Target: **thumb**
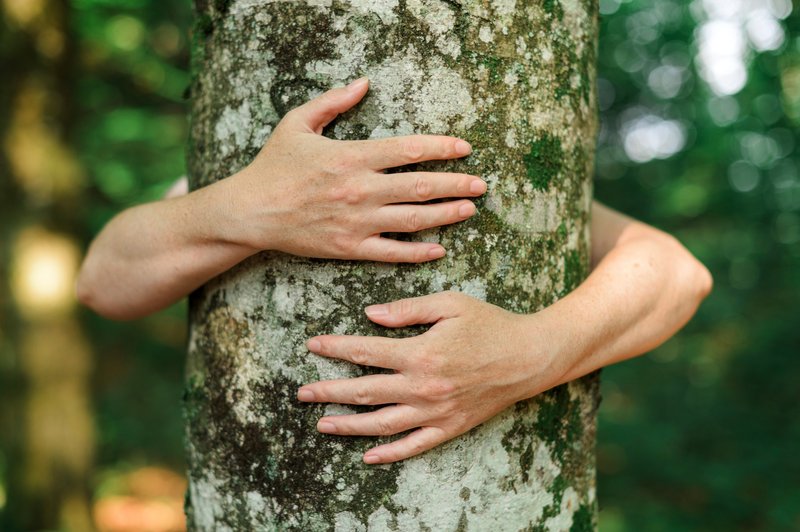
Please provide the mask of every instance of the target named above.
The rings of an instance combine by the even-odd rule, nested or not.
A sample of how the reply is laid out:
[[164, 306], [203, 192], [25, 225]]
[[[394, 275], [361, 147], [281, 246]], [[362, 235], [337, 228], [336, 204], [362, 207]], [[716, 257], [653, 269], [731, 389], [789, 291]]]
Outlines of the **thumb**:
[[292, 128], [306, 130], [321, 134], [323, 128], [340, 114], [348, 110], [362, 100], [369, 87], [369, 81], [365, 76], [344, 87], [332, 89], [296, 108], [286, 115], [286, 120]]
[[462, 298], [467, 297], [456, 292], [443, 292], [436, 294], [428, 295], [420, 297], [404, 299], [386, 304], [368, 306], [365, 311], [369, 319], [379, 324], [389, 327], [401, 327], [410, 325], [435, 323], [443, 319], [459, 316], [463, 301]]

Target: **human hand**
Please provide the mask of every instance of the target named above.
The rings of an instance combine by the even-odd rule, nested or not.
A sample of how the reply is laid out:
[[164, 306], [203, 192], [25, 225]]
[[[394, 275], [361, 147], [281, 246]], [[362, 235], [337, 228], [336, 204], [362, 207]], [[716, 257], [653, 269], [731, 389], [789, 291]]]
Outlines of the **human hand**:
[[257, 157], [247, 168], [223, 182], [228, 189], [221, 197], [234, 208], [231, 238], [257, 251], [268, 249], [309, 257], [398, 262], [422, 262], [442, 257], [446, 251], [438, 243], [402, 242], [380, 236], [387, 232], [412, 232], [462, 221], [475, 214], [475, 206], [469, 199], [422, 205], [414, 203], [440, 198], [475, 197], [486, 192], [486, 184], [479, 178], [465, 174], [434, 172], [383, 173], [385, 169], [426, 161], [460, 158], [472, 152], [468, 142], [452, 137], [420, 135], [361, 141], [338, 141], [321, 136], [322, 129], [337, 116], [356, 105], [368, 91], [368, 81], [363, 77], [346, 87], [331, 90], [288, 113], [278, 125]]
[[363, 460], [370, 464], [394, 462], [422, 453], [475, 427], [516, 402], [533, 396], [555, 385], [564, 372], [553, 353], [546, 348], [548, 331], [535, 320], [536, 315], [519, 315], [456, 292], [446, 292], [367, 307], [367, 315], [374, 322], [389, 327], [434, 323], [428, 331], [416, 337], [395, 339], [381, 337], [319, 336], [310, 339], [307, 344], [310, 351], [320, 355], [349, 361], [356, 364], [391, 369], [396, 373], [368, 375], [352, 379], [321, 381], [300, 387], [297, 398], [302, 401], [368, 405], [390, 405], [369, 413], [323, 417], [316, 426], [320, 432], [339, 435], [385, 436], [416, 429], [399, 440], [370, 449]]

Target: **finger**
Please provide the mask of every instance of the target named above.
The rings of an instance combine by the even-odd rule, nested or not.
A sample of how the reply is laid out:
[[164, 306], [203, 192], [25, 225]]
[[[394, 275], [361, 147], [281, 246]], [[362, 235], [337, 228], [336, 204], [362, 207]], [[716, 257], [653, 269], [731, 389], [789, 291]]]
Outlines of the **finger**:
[[364, 458], [364, 462], [370, 464], [378, 464], [396, 462], [417, 455], [433, 448], [448, 440], [449, 438], [443, 429], [436, 427], [423, 427], [402, 438], [393, 442], [373, 448], [365, 453]]
[[365, 95], [369, 86], [368, 78], [361, 78], [344, 87], [332, 89], [294, 109], [287, 114], [284, 120], [288, 126], [298, 130], [303, 130], [320, 134], [323, 128], [340, 114], [345, 112], [357, 104]]
[[420, 426], [424, 421], [420, 412], [411, 406], [401, 404], [385, 407], [373, 412], [353, 415], [345, 415], [324, 417], [320, 419], [316, 428], [321, 432], [329, 434], [346, 435], [379, 436], [388, 436], [409, 430]]
[[363, 150], [367, 164], [371, 165], [374, 170], [381, 170], [426, 161], [455, 159], [469, 155], [472, 151], [470, 144], [463, 140], [454, 137], [430, 135], [414, 135], [362, 141], [354, 141], [352, 145]]
[[424, 172], [409, 172], [407, 173], [386, 174], [382, 179], [373, 180], [372, 183], [381, 188], [375, 191], [375, 195], [385, 200], [389, 203], [422, 202], [433, 199], [459, 197], [474, 197], [479, 196], [486, 192], [487, 186], [485, 182], [476, 176], [454, 173]]
[[399, 374], [378, 374], [349, 379], [322, 381], [303, 386], [298, 391], [297, 397], [299, 401], [361, 405], [377, 405], [407, 402], [413, 398], [405, 378]]
[[314, 337], [308, 340], [307, 347], [313, 353], [324, 356], [348, 361], [358, 365], [394, 369], [399, 369], [404, 366], [405, 340], [381, 337], [361, 336], [345, 336], [324, 335]]
[[388, 327], [401, 327], [410, 325], [434, 323], [442, 319], [454, 317], [459, 315], [465, 298], [469, 297], [457, 292], [448, 291], [435, 294], [400, 300], [386, 304], [380, 304], [366, 307], [365, 311], [370, 320]]
[[356, 258], [362, 260], [396, 263], [419, 263], [442, 258], [445, 254], [444, 248], [438, 244], [419, 242], [403, 242], [375, 235], [366, 239], [358, 246]]
[[427, 205], [395, 205], [385, 206], [377, 210], [376, 229], [381, 232], [416, 232], [435, 227], [452, 224], [466, 220], [475, 214], [476, 208], [472, 202], [465, 200]]

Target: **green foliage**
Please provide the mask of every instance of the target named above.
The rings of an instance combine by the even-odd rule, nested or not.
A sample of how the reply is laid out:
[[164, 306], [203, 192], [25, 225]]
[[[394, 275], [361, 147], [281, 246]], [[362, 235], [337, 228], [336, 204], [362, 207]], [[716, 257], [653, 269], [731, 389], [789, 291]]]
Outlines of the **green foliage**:
[[[78, 111], [74, 145], [88, 176], [88, 201], [83, 205], [84, 241], [88, 241], [112, 215], [131, 205], [160, 198], [173, 181], [185, 173], [184, 152], [187, 134], [187, 108], [184, 96], [188, 87], [188, 31], [191, 21], [191, 1], [161, 2], [153, 0], [73, 0], [72, 20], [81, 60], [77, 66], [75, 100]], [[99, 434], [98, 471], [130, 464], [161, 463], [183, 468], [181, 402], [185, 333], [185, 305], [179, 305], [156, 316], [130, 324], [111, 323], [86, 312], [85, 323], [97, 354], [95, 373], [95, 411]]]
[[[800, 374], [800, 332], [796, 326], [800, 284], [800, 188], [797, 126], [800, 118], [793, 110], [800, 92], [786, 89], [800, 58], [797, 13], [785, 20], [786, 42], [776, 52], [750, 53], [747, 84], [739, 94], [717, 97], [698, 73], [696, 32], [704, 18], [700, 4], [665, 0], [600, 1], [608, 15], [602, 18], [599, 70], [603, 129], [600, 134], [596, 197], [614, 207], [676, 235], [713, 271], [715, 290], [687, 329], [648, 356], [604, 370], [604, 401], [600, 413], [598, 461], [602, 530], [787, 530], [800, 528], [800, 463], [795, 457], [800, 434], [796, 377]], [[686, 145], [675, 156], [644, 162], [633, 162], [625, 150], [625, 130], [646, 113], [679, 122], [685, 129]]]

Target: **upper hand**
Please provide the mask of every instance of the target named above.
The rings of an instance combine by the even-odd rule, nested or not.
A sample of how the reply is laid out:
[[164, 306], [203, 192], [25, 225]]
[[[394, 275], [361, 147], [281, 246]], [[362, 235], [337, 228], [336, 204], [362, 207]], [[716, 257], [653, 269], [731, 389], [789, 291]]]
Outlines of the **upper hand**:
[[540, 341], [538, 346], [528, 340], [537, 327], [531, 316], [516, 314], [456, 292], [437, 294], [369, 307], [365, 310], [372, 321], [390, 327], [435, 323], [425, 334], [405, 339], [391, 339], [382, 337], [322, 336], [311, 338], [306, 345], [314, 353], [363, 365], [392, 369], [396, 373], [369, 375], [352, 379], [322, 381], [303, 386], [298, 392], [298, 400], [365, 405], [390, 405], [370, 413], [322, 417], [317, 427], [320, 432], [341, 435], [389, 435], [416, 429], [401, 439], [369, 450], [364, 457], [366, 463], [386, 463], [401, 460], [428, 450], [475, 427], [517, 401], [530, 397], [554, 385], [561, 374], [553, 367], [554, 358]]
[[438, 243], [402, 242], [382, 237], [384, 232], [412, 232], [465, 220], [475, 213], [475, 205], [466, 199], [426, 205], [413, 204], [439, 198], [477, 197], [486, 191], [486, 184], [479, 178], [464, 174], [433, 172], [384, 173], [385, 169], [426, 161], [460, 158], [472, 152], [469, 143], [453, 137], [420, 135], [361, 141], [339, 141], [320, 136], [323, 128], [362, 99], [368, 90], [368, 81], [361, 78], [347, 87], [333, 89], [286, 114], [252, 164], [226, 181], [230, 191], [221, 195], [232, 208], [235, 221], [232, 239], [255, 250], [270, 249], [310, 257], [399, 262], [422, 262], [442, 257], [446, 252]]

